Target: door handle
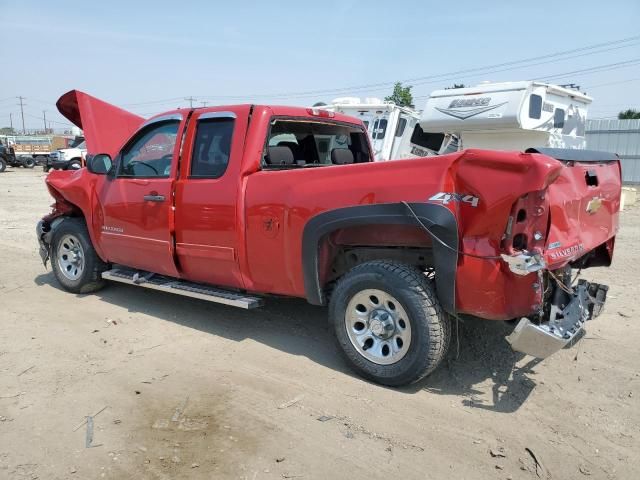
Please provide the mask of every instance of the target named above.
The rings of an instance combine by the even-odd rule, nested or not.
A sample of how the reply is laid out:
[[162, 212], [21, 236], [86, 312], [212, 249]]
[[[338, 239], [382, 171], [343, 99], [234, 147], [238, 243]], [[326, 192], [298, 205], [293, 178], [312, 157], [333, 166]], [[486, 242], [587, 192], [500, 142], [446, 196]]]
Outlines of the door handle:
[[162, 202], [165, 200], [165, 196], [163, 195], [157, 195], [149, 194], [151, 195], [146, 195], [143, 197], [145, 201], [158, 202]]

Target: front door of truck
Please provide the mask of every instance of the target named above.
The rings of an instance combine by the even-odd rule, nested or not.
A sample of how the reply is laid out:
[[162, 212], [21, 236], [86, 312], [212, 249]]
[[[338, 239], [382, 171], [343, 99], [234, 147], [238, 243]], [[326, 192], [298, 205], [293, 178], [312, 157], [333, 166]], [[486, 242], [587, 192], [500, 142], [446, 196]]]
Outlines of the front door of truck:
[[97, 221], [100, 225], [101, 244], [109, 261], [140, 269], [162, 274], [178, 276], [174, 261], [173, 232], [173, 191], [176, 173], [183, 118], [182, 113], [155, 118], [144, 124], [120, 152], [116, 161], [116, 175], [114, 179], [104, 182], [99, 196], [101, 207]]
[[212, 108], [195, 111], [190, 120], [183, 150], [180, 177], [176, 184], [176, 250], [181, 276], [194, 281], [204, 282], [222, 286], [242, 288], [243, 283], [239, 268], [239, 256], [244, 242], [240, 230], [243, 219], [243, 205], [238, 205], [243, 179], [241, 173], [244, 144], [250, 110], [249, 106]]

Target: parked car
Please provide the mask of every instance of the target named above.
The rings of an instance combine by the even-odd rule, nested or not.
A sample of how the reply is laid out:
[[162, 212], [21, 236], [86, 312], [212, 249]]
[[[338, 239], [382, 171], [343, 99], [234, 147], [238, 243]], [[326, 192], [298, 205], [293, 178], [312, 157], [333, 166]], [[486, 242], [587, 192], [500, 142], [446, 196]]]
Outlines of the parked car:
[[417, 381], [438, 367], [450, 343], [451, 322], [467, 315], [489, 320], [515, 320], [517, 325], [508, 339], [514, 349], [543, 358], [562, 348], [583, 332], [585, 322], [601, 313], [608, 287], [582, 279], [572, 283], [572, 270], [611, 264], [618, 223], [621, 184], [619, 161], [615, 155], [591, 151], [542, 149], [522, 152], [471, 150], [421, 159], [375, 162], [364, 125], [359, 119], [324, 110], [266, 105], [243, 105], [174, 110], [146, 120], [74, 90], [58, 100], [59, 112], [83, 130], [93, 152], [85, 170], [51, 172], [45, 181], [56, 205], [36, 226], [44, 265], [50, 260], [57, 281], [69, 292], [87, 293], [99, 290], [108, 280], [250, 309], [261, 305], [267, 296], [305, 297], [311, 304], [326, 306], [331, 329], [347, 362], [364, 377], [389, 386]]

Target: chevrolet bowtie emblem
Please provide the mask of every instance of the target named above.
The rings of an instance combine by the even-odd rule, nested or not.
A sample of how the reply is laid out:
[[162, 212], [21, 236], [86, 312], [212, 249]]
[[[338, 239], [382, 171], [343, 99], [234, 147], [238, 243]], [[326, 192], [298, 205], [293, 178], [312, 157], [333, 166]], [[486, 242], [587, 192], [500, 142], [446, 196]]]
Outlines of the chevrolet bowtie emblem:
[[593, 214], [597, 212], [600, 208], [602, 205], [602, 199], [599, 197], [594, 197], [593, 199], [589, 201], [587, 205], [586, 210], [589, 214]]

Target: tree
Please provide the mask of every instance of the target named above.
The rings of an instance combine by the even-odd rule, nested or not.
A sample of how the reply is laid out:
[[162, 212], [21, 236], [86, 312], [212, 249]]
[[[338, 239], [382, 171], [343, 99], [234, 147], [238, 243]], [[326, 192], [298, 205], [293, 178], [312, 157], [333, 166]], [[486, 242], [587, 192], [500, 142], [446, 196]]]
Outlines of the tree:
[[393, 93], [389, 96], [385, 97], [384, 101], [392, 102], [399, 106], [411, 107], [412, 109], [414, 106], [413, 101], [413, 97], [411, 92], [412, 86], [403, 87], [401, 82], [396, 82], [394, 86]]
[[444, 88], [447, 89], [451, 89], [466, 88], [466, 84], [465, 86], [462, 82], [461, 84], [454, 83], [453, 86], [447, 87]]
[[633, 109], [627, 109], [627, 110], [619, 112], [618, 117], [618, 119], [640, 119], [640, 111]]

